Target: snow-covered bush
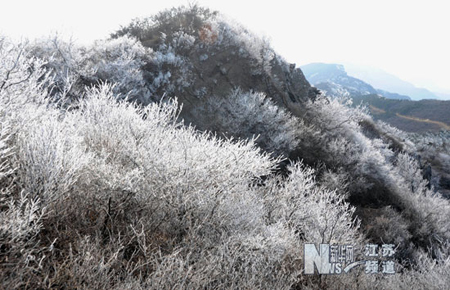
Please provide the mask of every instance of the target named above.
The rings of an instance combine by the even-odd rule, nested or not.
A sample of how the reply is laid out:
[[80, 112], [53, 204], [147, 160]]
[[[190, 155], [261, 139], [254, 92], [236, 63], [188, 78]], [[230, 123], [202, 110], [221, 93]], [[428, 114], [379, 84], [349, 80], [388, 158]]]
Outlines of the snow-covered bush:
[[244, 139], [248, 139], [257, 138], [256, 142], [264, 151], [273, 153], [277, 156], [284, 154], [286, 157], [292, 151], [298, 148], [304, 131], [312, 130], [307, 128], [302, 121], [292, 115], [284, 109], [278, 106], [269, 98], [262, 93], [243, 92], [238, 89], [233, 91], [226, 97], [212, 96], [206, 100], [204, 106], [195, 110], [195, 113], [202, 125], [199, 129], [208, 130], [224, 134], [229, 137], [236, 137]]
[[[16, 121], [20, 108], [29, 106], [28, 98], [32, 99], [35, 95], [22, 96], [21, 93], [35, 93], [36, 85], [27, 87], [27, 82], [35, 80], [33, 72], [26, 74], [21, 69], [30, 69], [29, 65], [33, 63], [25, 60], [22, 48], [6, 43], [3, 38], [0, 49], [1, 62], [5, 65], [0, 68], [1, 87], [0, 94], [0, 250], [0, 277], [2, 287], [10, 289], [25, 287], [27, 284], [34, 285], [33, 273], [43, 271], [46, 257], [49, 249], [39, 244], [39, 235], [43, 227], [43, 220], [45, 212], [45, 206], [38, 197], [33, 196], [23, 189], [17, 186], [15, 175], [19, 168], [11, 159], [15, 154], [16, 149], [14, 136], [18, 129]], [[3, 54], [5, 47], [10, 54]]]
[[[308, 103], [304, 119], [315, 127], [321, 133], [312, 136], [310, 142], [315, 145], [316, 151], [311, 149], [305, 153], [306, 160], [315, 159], [325, 163], [328, 168], [334, 170], [343, 169], [352, 176], [349, 186], [350, 192], [367, 192], [371, 187], [371, 181], [367, 179], [369, 177], [377, 179], [382, 178], [383, 174], [389, 171], [389, 163], [392, 158], [393, 153], [389, 149], [387, 144], [378, 139], [370, 139], [364, 135], [359, 124], [368, 117], [363, 108], [350, 108], [351, 100], [344, 98], [328, 98], [323, 96], [312, 102]], [[310, 152], [315, 152], [311, 157]]]
[[126, 97], [133, 101], [137, 100], [142, 103], [149, 103], [151, 94], [147, 87], [142, 68], [152, 56], [152, 51], [143, 47], [136, 39], [125, 36], [120, 38], [95, 42], [88, 51], [86, 57], [91, 66], [97, 68], [95, 76], [100, 80], [115, 84], [113, 89], [116, 94], [120, 94], [124, 97]]
[[268, 208], [267, 213], [268, 222], [273, 222], [279, 220], [283, 220], [296, 230], [305, 242], [326, 243], [359, 243], [358, 222], [353, 216], [355, 209], [344, 200], [344, 196], [321, 186], [315, 180], [315, 174], [314, 170], [310, 168], [306, 168], [300, 164], [296, 164], [288, 167], [290, 174], [287, 180], [280, 187], [280, 182], [275, 179], [266, 187], [269, 191], [265, 193], [265, 196]]
[[405, 209], [404, 215], [411, 223], [409, 231], [420, 241], [433, 251], [433, 255], [439, 257], [442, 245], [450, 239], [450, 226], [448, 222], [450, 215], [450, 203], [439, 194], [434, 192], [427, 187], [427, 181], [423, 179], [418, 163], [415, 159], [405, 154], [399, 154], [397, 157], [397, 163], [392, 175], [395, 180], [391, 182], [396, 187], [393, 192], [399, 200], [399, 202]]
[[[278, 161], [261, 152], [252, 141], [221, 140], [208, 133], [200, 133], [177, 122], [178, 103], [154, 104], [143, 108], [124, 101], [118, 102], [110, 86], [102, 87], [88, 91], [76, 110], [62, 112], [50, 105], [45, 113], [34, 115], [31, 110], [23, 110], [23, 122], [14, 135], [15, 151], [9, 158], [16, 167], [16, 183], [19, 190], [29, 191], [31, 197], [39, 198], [39, 204], [45, 204], [48, 215], [38, 227], [54, 240], [63, 240], [54, 244], [59, 253], [57, 257], [51, 253], [42, 269], [55, 269], [48, 278], [41, 277], [44, 286], [64, 285], [75, 287], [118, 285], [117, 277], [129, 278], [130, 273], [148, 276], [148, 285], [177, 283], [175, 270], [171, 267], [149, 272], [149, 267], [156, 269], [170, 262], [174, 255], [184, 263], [192, 281], [186, 284], [201, 287], [224, 287], [236, 285], [271, 288], [280, 285], [289, 288], [298, 273], [287, 269], [295, 256], [300, 254], [290, 230], [282, 224], [267, 226], [264, 221], [264, 208], [257, 190], [253, 185], [260, 176], [269, 175]], [[3, 214], [12, 223], [13, 206]], [[31, 212], [27, 216], [35, 216], [39, 208], [32, 203]], [[46, 241], [36, 241], [42, 249], [51, 245]], [[14, 212], [27, 205], [27, 201], [23, 201]], [[68, 271], [74, 276], [67, 281]], [[212, 265], [220, 266], [221, 270], [217, 271]]]
[[[363, 128], [358, 124], [371, 120], [361, 109], [348, 107], [337, 98], [331, 99], [319, 99], [308, 105], [309, 110], [306, 115], [306, 119], [320, 129], [322, 133], [316, 142], [321, 151], [319, 158], [331, 170], [345, 170], [351, 177], [347, 186], [350, 192], [350, 200], [359, 206], [373, 203], [377, 207], [393, 206], [397, 211], [401, 211], [400, 215], [392, 213], [388, 215], [392, 221], [396, 223], [399, 228], [397, 230], [389, 229], [393, 240], [402, 240], [402, 244], [408, 247], [410, 242], [424, 249], [430, 249], [434, 255], [439, 256], [442, 244], [448, 239], [448, 225], [445, 221], [450, 213], [450, 203], [428, 188], [428, 181], [423, 179], [423, 175], [417, 160], [410, 156], [414, 147], [410, 141], [404, 139], [402, 147], [410, 153], [402, 153], [389, 148], [389, 140], [374, 138], [370, 139], [363, 134]], [[367, 233], [378, 239], [375, 235], [379, 235], [387, 227], [382, 219], [387, 217], [380, 210], [374, 217], [369, 208], [362, 207], [361, 212], [363, 218], [376, 218], [370, 222], [362, 223], [370, 229]], [[396, 133], [391, 130], [387, 130], [386, 135]], [[383, 126], [377, 128], [383, 132]], [[408, 250], [409, 256], [412, 251]]]
[[46, 72], [43, 68], [45, 62], [37, 58], [28, 51], [29, 47], [28, 43], [24, 42], [16, 44], [5, 37], [0, 37], [0, 103], [2, 107], [2, 114], [10, 116], [18, 113], [19, 108], [27, 107], [31, 103], [43, 103], [46, 96], [41, 89], [43, 85], [49, 78]]
[[[412, 143], [408, 136], [382, 123], [375, 123], [363, 108], [351, 108], [347, 98], [310, 97], [308, 89], [294, 89], [295, 68], [274, 54], [267, 41], [259, 39], [239, 25], [230, 23], [215, 13], [195, 7], [173, 9], [125, 28], [111, 39], [85, 47], [56, 38], [30, 43], [17, 44], [0, 37], [0, 279], [2, 288], [67, 288], [156, 289], [163, 288], [198, 289], [316, 289], [322, 287], [330, 289], [409, 288], [416, 284], [423, 288], [443, 288], [448, 282], [448, 253], [450, 204], [425, 181], [416, 149], [425, 151], [430, 141], [443, 169], [450, 167], [447, 135], [419, 137]], [[399, 273], [391, 277], [362, 275], [362, 270], [340, 276], [319, 277], [303, 275], [303, 244], [308, 243], [352, 244], [359, 250], [366, 239], [371, 242], [392, 242], [400, 247], [396, 256]], [[233, 59], [241, 60], [246, 64], [233, 71]], [[180, 116], [197, 123], [195, 127], [185, 125]], [[170, 97], [179, 93], [182, 104]], [[310, 101], [301, 98], [297, 93], [307, 94]], [[427, 274], [438, 282], [432, 286]]]
[[46, 271], [47, 255], [52, 252], [51, 244], [47, 247], [40, 245], [39, 236], [43, 228], [43, 222], [45, 211], [39, 199], [32, 198], [22, 191], [17, 201], [12, 194], [3, 188], [1, 193], [6, 200], [0, 200], [0, 244], [1, 248], [0, 257], [0, 276], [2, 287], [9, 289], [16, 289], [32, 287], [41, 279], [35, 279], [35, 273]]
[[121, 94], [120, 98], [127, 98], [145, 103], [149, 103], [151, 95], [146, 85], [142, 68], [152, 57], [152, 51], [143, 47], [137, 40], [126, 36], [115, 39], [96, 41], [93, 45], [85, 47], [76, 44], [70, 41], [66, 41], [57, 36], [47, 39], [40, 39], [27, 49], [35, 56], [44, 62], [44, 66], [53, 78], [52, 82], [47, 84], [54, 99], [66, 102], [84, 96], [84, 86], [95, 86], [102, 82], [115, 83], [114, 90], [115, 94]]

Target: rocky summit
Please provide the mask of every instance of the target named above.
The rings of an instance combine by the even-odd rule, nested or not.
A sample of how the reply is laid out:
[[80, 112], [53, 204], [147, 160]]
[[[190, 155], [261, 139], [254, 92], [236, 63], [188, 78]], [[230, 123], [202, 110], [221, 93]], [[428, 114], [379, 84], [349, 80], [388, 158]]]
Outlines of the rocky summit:
[[[146, 47], [150, 48], [154, 53], [145, 68], [146, 78], [152, 85], [151, 89], [152, 93], [151, 101], [155, 101], [162, 96], [177, 96], [183, 104], [182, 116], [188, 121], [200, 126], [204, 125], [197, 122], [193, 112], [196, 108], [201, 107], [207, 98], [213, 96], [224, 98], [234, 89], [238, 88], [243, 91], [261, 92], [270, 97], [277, 105], [288, 108], [294, 113], [299, 104], [315, 97], [318, 91], [311, 87], [300, 69], [293, 64], [289, 64], [271, 48], [267, 40], [257, 37], [239, 24], [228, 21], [218, 13], [197, 7], [189, 11], [174, 9], [165, 15], [163, 13], [147, 20], [137, 20], [113, 34], [113, 38], [128, 35], [134, 36]], [[142, 102], [147, 103], [147, 99]]]

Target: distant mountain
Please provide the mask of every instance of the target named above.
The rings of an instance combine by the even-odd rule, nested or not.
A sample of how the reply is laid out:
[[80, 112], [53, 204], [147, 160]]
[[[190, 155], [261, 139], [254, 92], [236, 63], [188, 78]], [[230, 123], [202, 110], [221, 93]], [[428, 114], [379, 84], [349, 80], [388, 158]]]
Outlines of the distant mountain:
[[381, 90], [398, 93], [402, 95], [406, 95], [410, 97], [414, 100], [429, 99], [441, 99], [436, 94], [426, 89], [422, 88], [418, 88], [412, 84], [384, 71], [383, 70], [367, 66], [363, 66], [350, 64], [345, 64], [345, 69], [347, 73], [351, 76], [362, 80], [370, 84], [374, 87]]
[[384, 96], [385, 98], [390, 99], [407, 100], [411, 100], [412, 99], [408, 96], [403, 95], [396, 93], [394, 93], [379, 89], [375, 90], [377, 91], [378, 95]]
[[[450, 121], [448, 112], [450, 111], [450, 101], [444, 101], [431, 99], [418, 101], [413, 101], [407, 96], [380, 89], [376, 89], [371, 85], [361, 79], [351, 76], [347, 72], [347, 65], [335, 64], [313, 63], [301, 67], [306, 78], [310, 83], [330, 96], [348, 96], [353, 98], [355, 106], [362, 102], [368, 106], [374, 118], [387, 122], [393, 126], [405, 131], [418, 133], [433, 132], [450, 129]], [[422, 96], [426, 95], [431, 96], [432, 93], [423, 89], [418, 89], [410, 84], [417, 94], [425, 91]], [[384, 79], [393, 78], [392, 83], [401, 83], [402, 81], [391, 75], [385, 74]], [[361, 70], [360, 76], [365, 73]], [[380, 77], [382, 80], [383, 76], [380, 72]], [[366, 75], [371, 75], [370, 71]]]
[[313, 63], [301, 67], [302, 70], [305, 76], [310, 83], [330, 96], [360, 96], [372, 94], [379, 94], [387, 98], [398, 99], [411, 99], [407, 96], [382, 90], [377, 90], [371, 85], [357, 78], [348, 75], [343, 65], [337, 64]]

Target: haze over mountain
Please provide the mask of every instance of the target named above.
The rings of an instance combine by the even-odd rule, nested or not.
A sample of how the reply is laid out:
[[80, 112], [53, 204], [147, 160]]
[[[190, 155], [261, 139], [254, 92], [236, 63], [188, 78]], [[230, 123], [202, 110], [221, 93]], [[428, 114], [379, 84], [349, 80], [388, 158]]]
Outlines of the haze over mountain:
[[441, 99], [446, 100], [450, 100], [450, 93], [444, 92], [435, 92], [436, 95]]
[[360, 79], [353, 77], [348, 74], [344, 65], [338, 64], [313, 63], [308, 65], [300, 66], [307, 79], [310, 83], [330, 96], [340, 97], [341, 96], [360, 96], [374, 94], [379, 94], [387, 98], [398, 99], [411, 99], [407, 96], [390, 91], [377, 89], [370, 84]]
[[370, 84], [374, 87], [378, 89], [397, 93], [402, 95], [406, 95], [410, 97], [414, 100], [429, 99], [440, 99], [440, 96], [424, 88], [417, 87], [409, 82], [405, 81], [394, 75], [377, 68], [352, 64], [344, 64], [346, 72], [351, 76], [355, 77], [364, 81]]

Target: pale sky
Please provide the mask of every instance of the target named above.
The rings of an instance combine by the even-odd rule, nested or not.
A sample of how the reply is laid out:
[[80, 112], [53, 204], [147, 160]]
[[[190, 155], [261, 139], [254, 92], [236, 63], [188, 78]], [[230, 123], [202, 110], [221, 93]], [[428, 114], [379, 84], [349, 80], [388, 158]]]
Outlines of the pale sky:
[[[274, 1], [214, 0], [200, 0], [195, 2], [219, 11], [242, 24], [257, 34], [268, 37], [276, 51], [288, 61], [300, 65], [316, 62], [337, 63], [350, 63], [373, 66], [384, 70], [405, 80], [434, 91], [446, 91], [450, 94], [450, 32], [450, 12], [448, 1], [442, 0], [417, 1], [413, 0], [299, 0], [295, 1], [279, 0]], [[22, 36], [32, 39], [41, 36], [48, 36], [57, 32], [67, 37], [71, 36], [80, 43], [88, 44], [94, 40], [104, 38], [119, 28], [128, 24], [133, 18], [150, 16], [166, 8], [189, 4], [188, 0], [140, 1], [136, 0], [114, 1], [79, 0], [75, 1], [53, 0], [4, 0], [0, 12], [0, 33], [15, 38]]]

